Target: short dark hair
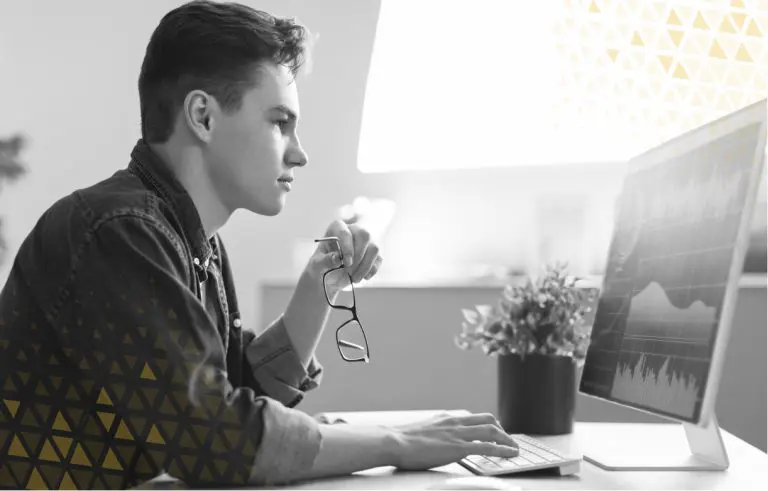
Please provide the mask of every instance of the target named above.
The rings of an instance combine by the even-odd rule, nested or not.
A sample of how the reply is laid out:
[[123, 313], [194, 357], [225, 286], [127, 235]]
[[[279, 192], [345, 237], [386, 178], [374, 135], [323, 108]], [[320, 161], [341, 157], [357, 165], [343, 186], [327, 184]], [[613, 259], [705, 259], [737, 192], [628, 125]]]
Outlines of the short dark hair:
[[291, 18], [281, 18], [234, 2], [220, 3], [208, 0], [195, 0], [176, 8], [165, 15], [154, 31], [147, 47], [139, 78], [139, 90], [142, 138], [148, 143], [165, 143], [173, 132], [174, 122], [187, 94], [194, 89], [203, 90], [215, 97], [224, 110], [231, 113], [240, 109], [244, 93], [257, 85], [257, 69], [264, 61], [287, 66], [295, 78], [302, 65], [309, 62], [310, 39], [308, 30]]

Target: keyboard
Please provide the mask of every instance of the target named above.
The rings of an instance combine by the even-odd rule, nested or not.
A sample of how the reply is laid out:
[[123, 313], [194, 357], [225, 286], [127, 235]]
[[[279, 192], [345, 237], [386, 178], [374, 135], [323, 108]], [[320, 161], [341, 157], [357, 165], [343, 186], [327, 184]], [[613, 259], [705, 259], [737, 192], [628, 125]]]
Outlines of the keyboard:
[[459, 461], [462, 466], [478, 475], [492, 476], [524, 472], [543, 469], [554, 469], [561, 476], [577, 473], [580, 469], [581, 458], [577, 458], [565, 456], [555, 450], [548, 447], [541, 442], [525, 435], [519, 434], [512, 434], [513, 439], [519, 444], [519, 456], [512, 458], [506, 458], [490, 456], [470, 455]]

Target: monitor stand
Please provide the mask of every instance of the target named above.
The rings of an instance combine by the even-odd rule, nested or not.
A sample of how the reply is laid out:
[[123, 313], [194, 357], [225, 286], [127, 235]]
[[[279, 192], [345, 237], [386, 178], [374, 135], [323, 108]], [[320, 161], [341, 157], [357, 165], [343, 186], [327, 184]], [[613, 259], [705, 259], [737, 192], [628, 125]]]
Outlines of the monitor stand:
[[688, 446], [684, 445], [680, 433], [681, 424], [587, 423], [581, 442], [584, 460], [606, 470], [623, 471], [720, 471], [729, 468], [729, 460], [715, 415], [713, 414], [706, 425], [701, 427], [688, 423], [682, 423]]

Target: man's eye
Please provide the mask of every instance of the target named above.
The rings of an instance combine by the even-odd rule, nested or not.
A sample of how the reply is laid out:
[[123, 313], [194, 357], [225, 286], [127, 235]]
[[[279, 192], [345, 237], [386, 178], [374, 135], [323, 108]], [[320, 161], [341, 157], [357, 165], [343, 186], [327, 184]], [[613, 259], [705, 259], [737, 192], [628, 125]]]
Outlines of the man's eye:
[[286, 127], [288, 125], [289, 121], [286, 119], [282, 120], [276, 120], [274, 123], [282, 129]]

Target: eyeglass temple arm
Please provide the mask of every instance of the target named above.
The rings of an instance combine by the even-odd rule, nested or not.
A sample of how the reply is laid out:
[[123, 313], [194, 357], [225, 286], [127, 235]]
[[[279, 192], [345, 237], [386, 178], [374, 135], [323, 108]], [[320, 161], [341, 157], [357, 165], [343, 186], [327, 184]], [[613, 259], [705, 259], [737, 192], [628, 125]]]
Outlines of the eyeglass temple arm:
[[343, 256], [343, 251], [340, 245], [340, 243], [338, 237], [324, 237], [326, 238], [314, 239], [315, 244], [316, 243], [321, 242], [334, 242], [339, 252], [339, 257], [343, 264], [344, 257]]

